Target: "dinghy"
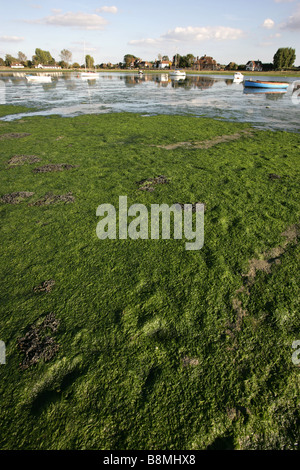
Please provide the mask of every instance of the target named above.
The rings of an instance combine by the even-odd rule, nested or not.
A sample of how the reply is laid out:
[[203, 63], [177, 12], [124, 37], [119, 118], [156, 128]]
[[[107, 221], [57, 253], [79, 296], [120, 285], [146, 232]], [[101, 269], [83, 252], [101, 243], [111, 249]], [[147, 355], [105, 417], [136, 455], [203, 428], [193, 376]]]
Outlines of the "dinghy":
[[285, 82], [267, 81], [253, 80], [247, 80], [244, 83], [244, 87], [255, 88], [275, 89], [287, 89], [289, 85], [289, 83]]

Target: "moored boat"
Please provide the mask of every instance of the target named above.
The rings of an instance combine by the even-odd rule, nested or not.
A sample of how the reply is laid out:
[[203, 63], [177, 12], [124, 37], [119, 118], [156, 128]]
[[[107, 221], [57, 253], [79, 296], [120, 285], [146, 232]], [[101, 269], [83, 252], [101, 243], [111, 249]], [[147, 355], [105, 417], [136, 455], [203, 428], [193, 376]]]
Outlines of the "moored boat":
[[48, 75], [26, 75], [26, 79], [28, 82], [37, 83], [49, 83], [52, 81], [52, 77]]
[[245, 87], [256, 88], [278, 89], [287, 89], [289, 85], [289, 83], [285, 82], [267, 81], [253, 80], [247, 80], [243, 83]]
[[239, 72], [238, 72], [234, 74], [234, 82], [237, 83], [241, 83], [244, 79], [244, 75]]
[[186, 77], [186, 72], [179, 70], [173, 70], [175, 71], [171, 71], [169, 75], [171, 76], [169, 77], [176, 78], [180, 78], [182, 79]]

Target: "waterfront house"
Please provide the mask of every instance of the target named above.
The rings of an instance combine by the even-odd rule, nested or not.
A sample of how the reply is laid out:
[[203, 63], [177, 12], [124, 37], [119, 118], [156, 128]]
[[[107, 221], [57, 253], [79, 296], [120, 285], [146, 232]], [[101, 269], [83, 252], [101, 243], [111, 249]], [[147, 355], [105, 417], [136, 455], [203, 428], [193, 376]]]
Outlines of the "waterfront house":
[[263, 70], [262, 65], [263, 64], [259, 61], [256, 61], [256, 62], [252, 60], [253, 61], [248, 61], [248, 63], [246, 65], [246, 71], [252, 71], [252, 72], [256, 71], [261, 72]]
[[163, 69], [170, 68], [170, 61], [162, 60], [157, 62], [157, 66], [159, 69]]
[[194, 63], [194, 69], [197, 70], [217, 70], [221, 67], [217, 63], [212, 57], [204, 55], [201, 58], [197, 57], [195, 62]]

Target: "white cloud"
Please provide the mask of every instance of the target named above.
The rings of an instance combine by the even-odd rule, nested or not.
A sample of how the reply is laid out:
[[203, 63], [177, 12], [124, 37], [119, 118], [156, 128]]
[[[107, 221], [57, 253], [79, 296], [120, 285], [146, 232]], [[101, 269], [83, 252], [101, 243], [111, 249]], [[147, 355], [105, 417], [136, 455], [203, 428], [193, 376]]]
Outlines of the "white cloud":
[[296, 0], [274, 0], [276, 4], [277, 3], [291, 3], [295, 1]]
[[34, 20], [25, 20], [25, 22], [33, 24], [41, 24], [53, 26], [72, 27], [70, 28], [89, 30], [102, 30], [107, 23], [107, 20], [100, 16], [96, 14], [91, 14], [80, 12], [75, 13], [73, 12], [62, 13], [53, 13], [55, 14], [40, 19]]
[[0, 42], [20, 42], [24, 41], [24, 38], [23, 37], [13, 36], [1, 36], [0, 38]]
[[269, 18], [265, 20], [263, 24], [263, 27], [267, 29], [272, 29], [274, 27], [275, 23], [272, 19]]
[[98, 12], [102, 12], [116, 14], [118, 12], [118, 8], [115, 6], [104, 6], [99, 8], [98, 8], [94, 11]]
[[162, 35], [158, 38], [147, 38], [136, 40], [129, 41], [129, 45], [154, 45], [169, 42], [198, 42], [208, 40], [236, 40], [242, 37], [244, 33], [241, 29], [237, 29], [223, 26], [215, 27], [210, 26], [206, 27], [193, 27], [178, 27], [173, 30], [170, 30], [166, 33]]
[[300, 4], [298, 4], [298, 7], [294, 14], [289, 17], [286, 22], [285, 22], [281, 25], [281, 29], [295, 31], [300, 31]]

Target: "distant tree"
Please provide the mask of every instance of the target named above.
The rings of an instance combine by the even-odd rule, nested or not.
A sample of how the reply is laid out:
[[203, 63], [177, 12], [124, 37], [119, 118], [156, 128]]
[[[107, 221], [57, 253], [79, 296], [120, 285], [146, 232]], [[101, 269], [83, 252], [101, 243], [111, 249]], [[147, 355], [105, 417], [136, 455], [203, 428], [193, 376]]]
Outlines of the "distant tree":
[[231, 62], [227, 65], [226, 69], [229, 70], [238, 70], [238, 66], [235, 62]]
[[5, 62], [3, 58], [0, 58], [0, 66], [5, 66]]
[[169, 61], [169, 56], [165, 55], [162, 57], [163, 62], [164, 61]]
[[241, 71], [245, 71], [246, 69], [246, 65], [244, 64], [240, 64], [242, 65], [238, 65], [238, 70]]
[[291, 48], [279, 48], [274, 56], [273, 63], [276, 70], [284, 69], [289, 68], [293, 66], [296, 59], [296, 54], [295, 49]]
[[189, 67], [193, 66], [195, 61], [195, 59], [194, 55], [190, 53], [191, 54], [187, 54], [186, 59], [187, 57], [188, 67]]
[[10, 67], [13, 64], [18, 62], [18, 59], [15, 58], [9, 54], [6, 54], [5, 59], [5, 65]]
[[136, 60], [138, 58], [131, 54], [126, 54], [124, 57], [124, 63], [126, 68], [130, 66], [131, 62]]
[[80, 65], [79, 64], [75, 62], [75, 63], [72, 64], [72, 67], [73, 69], [80, 68]]
[[68, 64], [70, 64], [72, 60], [72, 54], [69, 50], [65, 49], [63, 49], [60, 54], [61, 60], [62, 61]]
[[181, 56], [179, 60], [179, 63], [178, 64], [180, 68], [184, 68], [188, 67], [188, 61], [187, 56]]
[[67, 69], [69, 67], [68, 63], [62, 60], [62, 61], [59, 62], [59, 66], [63, 69]]
[[274, 64], [272, 63], [263, 63], [262, 65], [263, 71], [272, 71], [274, 68]]
[[86, 55], [85, 59], [86, 67], [89, 68], [93, 68], [94, 66], [94, 58], [89, 55]]
[[181, 56], [178, 54], [176, 54], [173, 58], [173, 60], [172, 65], [177, 66], [179, 66], [180, 62], [180, 60]]
[[19, 51], [18, 54], [18, 61], [22, 63], [27, 61], [27, 57], [23, 52]]
[[55, 65], [55, 60], [51, 55], [49, 51], [45, 51], [41, 49], [37, 48], [36, 47], [35, 54], [33, 57], [33, 61], [36, 65], [40, 64], [45, 65]]

